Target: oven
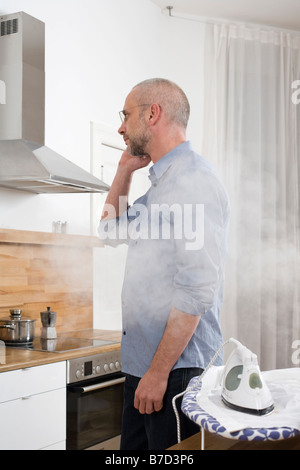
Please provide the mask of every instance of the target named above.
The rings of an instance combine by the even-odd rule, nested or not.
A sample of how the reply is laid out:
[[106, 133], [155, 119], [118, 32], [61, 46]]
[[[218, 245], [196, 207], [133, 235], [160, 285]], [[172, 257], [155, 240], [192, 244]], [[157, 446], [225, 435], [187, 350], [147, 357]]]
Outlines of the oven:
[[67, 433], [66, 450], [119, 450], [123, 404], [123, 391], [125, 378], [121, 371], [120, 350], [73, 359], [67, 360]]

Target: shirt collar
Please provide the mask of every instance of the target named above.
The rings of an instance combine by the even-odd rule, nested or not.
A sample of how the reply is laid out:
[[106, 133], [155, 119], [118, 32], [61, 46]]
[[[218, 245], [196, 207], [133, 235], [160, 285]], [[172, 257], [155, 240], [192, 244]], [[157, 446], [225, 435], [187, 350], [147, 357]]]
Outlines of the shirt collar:
[[187, 141], [176, 147], [166, 154], [152, 166], [149, 170], [149, 178], [152, 183], [160, 178], [168, 169], [174, 162], [177, 158], [182, 157], [183, 153], [192, 149], [191, 142]]

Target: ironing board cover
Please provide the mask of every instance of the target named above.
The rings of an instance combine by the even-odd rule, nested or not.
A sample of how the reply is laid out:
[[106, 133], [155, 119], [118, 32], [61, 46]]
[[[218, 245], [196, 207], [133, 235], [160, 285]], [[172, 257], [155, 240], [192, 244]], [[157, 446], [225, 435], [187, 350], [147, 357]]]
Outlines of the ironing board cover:
[[[201, 388], [201, 381], [193, 390], [188, 391], [184, 394], [181, 407], [183, 412], [193, 421], [200, 426], [211, 433], [215, 433], [223, 437], [233, 439], [248, 441], [255, 441], [280, 440], [290, 438], [298, 435], [300, 431], [297, 429], [286, 427], [258, 428], [247, 428], [232, 432], [229, 432], [215, 417], [210, 415], [203, 409], [199, 405], [197, 401], [197, 394]], [[194, 377], [190, 382], [188, 388], [195, 386], [200, 377]]]

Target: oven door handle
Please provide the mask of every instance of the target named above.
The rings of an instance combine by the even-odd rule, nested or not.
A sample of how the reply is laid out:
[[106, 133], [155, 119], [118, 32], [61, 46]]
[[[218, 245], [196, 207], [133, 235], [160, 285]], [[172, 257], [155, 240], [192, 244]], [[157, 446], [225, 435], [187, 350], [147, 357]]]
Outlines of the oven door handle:
[[115, 385], [122, 383], [125, 381], [125, 377], [121, 377], [121, 378], [111, 380], [92, 385], [88, 386], [76, 386], [72, 387], [68, 386], [68, 391], [75, 393], [85, 393], [102, 389]]

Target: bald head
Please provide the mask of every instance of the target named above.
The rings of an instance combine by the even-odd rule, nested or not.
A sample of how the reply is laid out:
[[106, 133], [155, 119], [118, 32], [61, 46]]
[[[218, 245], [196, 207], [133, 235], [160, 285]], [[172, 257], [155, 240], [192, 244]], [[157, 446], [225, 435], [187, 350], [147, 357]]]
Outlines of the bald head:
[[138, 84], [133, 88], [135, 95], [135, 100], [139, 103], [159, 104], [164, 113], [166, 118], [170, 123], [174, 123], [183, 128], [186, 129], [188, 123], [190, 112], [190, 106], [187, 97], [180, 87], [168, 80], [159, 78], [152, 78], [144, 81]]

